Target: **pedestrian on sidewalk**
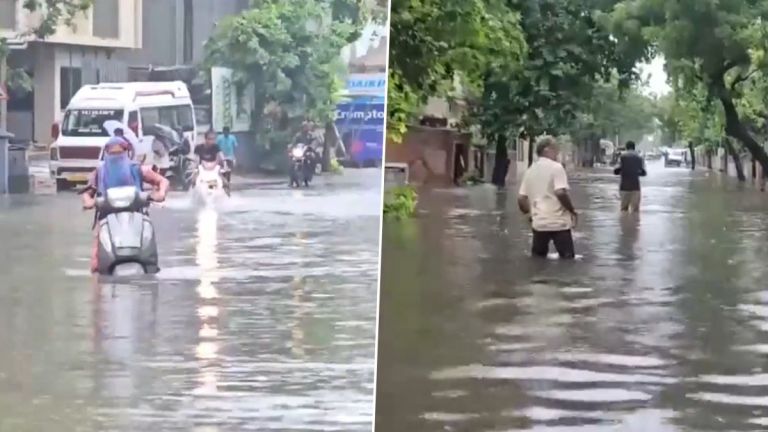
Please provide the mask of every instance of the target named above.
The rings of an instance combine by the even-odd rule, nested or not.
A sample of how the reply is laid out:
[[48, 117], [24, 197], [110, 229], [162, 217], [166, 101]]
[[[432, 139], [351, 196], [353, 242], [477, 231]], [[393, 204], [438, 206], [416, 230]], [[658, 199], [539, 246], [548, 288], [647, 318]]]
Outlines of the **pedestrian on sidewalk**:
[[614, 170], [614, 174], [621, 176], [619, 188], [620, 190], [620, 206], [621, 212], [630, 212], [638, 213], [641, 200], [641, 195], [640, 178], [647, 175], [645, 168], [645, 161], [636, 151], [636, 144], [632, 141], [626, 142], [626, 151], [621, 154], [618, 167]]
[[522, 213], [529, 218], [533, 230], [532, 253], [534, 257], [546, 258], [549, 251], [549, 243], [552, 241], [561, 259], [573, 259], [575, 255], [572, 230], [577, 224], [578, 216], [569, 195], [569, 185], [565, 169], [562, 164], [557, 161], [559, 153], [559, 147], [554, 137], [546, 136], [539, 139], [536, 146], [537, 161], [527, 169], [523, 177], [518, 196], [518, 206]]

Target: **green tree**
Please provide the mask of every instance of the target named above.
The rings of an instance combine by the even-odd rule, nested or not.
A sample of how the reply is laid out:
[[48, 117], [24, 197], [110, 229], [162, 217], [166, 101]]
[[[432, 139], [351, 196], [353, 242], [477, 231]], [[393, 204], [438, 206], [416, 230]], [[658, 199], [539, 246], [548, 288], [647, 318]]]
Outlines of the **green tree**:
[[[595, 85], [600, 82], [607, 82], [615, 77], [624, 88], [635, 77], [634, 64], [627, 64], [617, 56], [616, 43], [596, 19], [601, 12], [608, 11], [614, 2], [589, 0], [544, 0], [533, 2], [522, 0], [508, 0], [509, 7], [521, 13], [521, 24], [528, 49], [524, 61], [517, 66], [486, 74], [483, 96], [473, 109], [474, 120], [480, 124], [488, 140], [500, 148], [511, 135], [521, 132], [532, 138], [544, 132], [556, 135], [596, 127], [590, 124], [590, 101], [594, 101]], [[589, 147], [594, 152], [600, 134], [593, 130], [589, 134]]]
[[506, 68], [519, 62], [525, 46], [518, 22], [519, 14], [508, 7], [503, 0], [391, 0], [388, 100], [388, 136], [397, 143], [429, 96], [450, 96], [458, 79], [463, 89], [470, 93], [481, 92], [486, 73]]
[[669, 1], [647, 0], [626, 0], [621, 2], [609, 16], [613, 32], [621, 43], [623, 54], [628, 58], [646, 58], [655, 51], [661, 52], [667, 60], [667, 69], [675, 86], [683, 92], [691, 92], [700, 84], [705, 89], [707, 97], [719, 102], [723, 111], [725, 133], [743, 144], [764, 169], [768, 171], [768, 155], [754, 137], [743, 111], [744, 86], [757, 81], [768, 64], [765, 53], [768, 48], [768, 28], [764, 25], [768, 17], [768, 0], [685, 0]]
[[256, 102], [251, 127], [269, 148], [282, 150], [290, 140], [293, 133], [304, 118], [309, 118], [322, 124], [332, 122], [344, 67], [340, 57], [340, 50], [351, 40], [355, 39], [368, 16], [365, 9], [356, 6], [360, 2], [353, 0], [254, 0], [248, 10], [220, 22], [215, 33], [206, 43], [206, 65], [228, 67], [234, 71], [235, 79], [241, 89], [253, 84]]

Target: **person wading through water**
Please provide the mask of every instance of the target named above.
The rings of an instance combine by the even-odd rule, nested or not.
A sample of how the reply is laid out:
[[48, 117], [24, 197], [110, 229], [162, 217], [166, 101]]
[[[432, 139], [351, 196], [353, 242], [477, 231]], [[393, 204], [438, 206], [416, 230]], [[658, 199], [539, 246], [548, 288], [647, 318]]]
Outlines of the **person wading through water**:
[[621, 176], [619, 188], [620, 190], [620, 208], [622, 212], [631, 212], [635, 213], [639, 212], [641, 197], [640, 177], [646, 176], [645, 163], [644, 159], [636, 152], [636, 144], [632, 141], [626, 142], [626, 151], [621, 154], [618, 167], [614, 170], [614, 174]]
[[569, 185], [565, 168], [557, 160], [559, 153], [559, 148], [554, 137], [549, 136], [540, 138], [536, 146], [537, 161], [531, 165], [525, 173], [518, 193], [518, 206], [521, 211], [531, 222], [533, 232], [532, 251], [533, 257], [547, 258], [549, 250], [549, 243], [552, 241], [561, 259], [574, 259], [575, 255], [572, 230], [577, 224], [578, 216], [569, 196]]

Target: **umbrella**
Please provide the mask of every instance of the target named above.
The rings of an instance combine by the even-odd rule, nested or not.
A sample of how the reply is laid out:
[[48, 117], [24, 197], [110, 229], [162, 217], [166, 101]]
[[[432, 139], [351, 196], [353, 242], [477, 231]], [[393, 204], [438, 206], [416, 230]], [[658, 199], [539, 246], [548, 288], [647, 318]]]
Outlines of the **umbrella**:
[[116, 120], [106, 120], [103, 125], [104, 129], [108, 132], [110, 136], [114, 136], [115, 130], [119, 128], [123, 130], [123, 136], [133, 147], [136, 156], [146, 155], [151, 151], [147, 148], [150, 146], [144, 144], [142, 140], [139, 139], [132, 129], [126, 127], [123, 123]]

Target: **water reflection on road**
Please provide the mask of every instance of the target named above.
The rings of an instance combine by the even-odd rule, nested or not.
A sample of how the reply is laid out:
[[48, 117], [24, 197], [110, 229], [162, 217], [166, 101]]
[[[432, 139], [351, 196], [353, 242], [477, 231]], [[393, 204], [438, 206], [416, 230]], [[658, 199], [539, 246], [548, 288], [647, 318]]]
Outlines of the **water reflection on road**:
[[192, 209], [187, 198], [177, 195], [151, 213], [160, 237], [161, 274], [125, 282], [93, 280], [87, 273], [89, 216], [79, 210], [77, 198], [67, 193], [52, 197], [19, 197], [0, 203], [0, 229], [4, 260], [0, 261], [0, 410], [0, 430], [26, 431], [59, 430], [98, 431], [154, 430], [212, 432], [254, 430], [371, 430], [380, 196], [380, 172], [364, 170], [347, 172], [343, 178], [319, 181], [311, 190], [293, 191], [279, 184], [239, 191], [218, 211]]
[[575, 245], [583, 258], [575, 262], [534, 262], [527, 256], [531, 238], [517, 213], [514, 193], [500, 194], [489, 188], [434, 191], [422, 195], [422, 214], [413, 222], [385, 224], [384, 231], [377, 407], [377, 431], [639, 431], [755, 431], [768, 429], [768, 284], [768, 197], [714, 176], [653, 165], [645, 184], [642, 215], [619, 216], [617, 182], [607, 171], [574, 175], [575, 201], [583, 210]]

